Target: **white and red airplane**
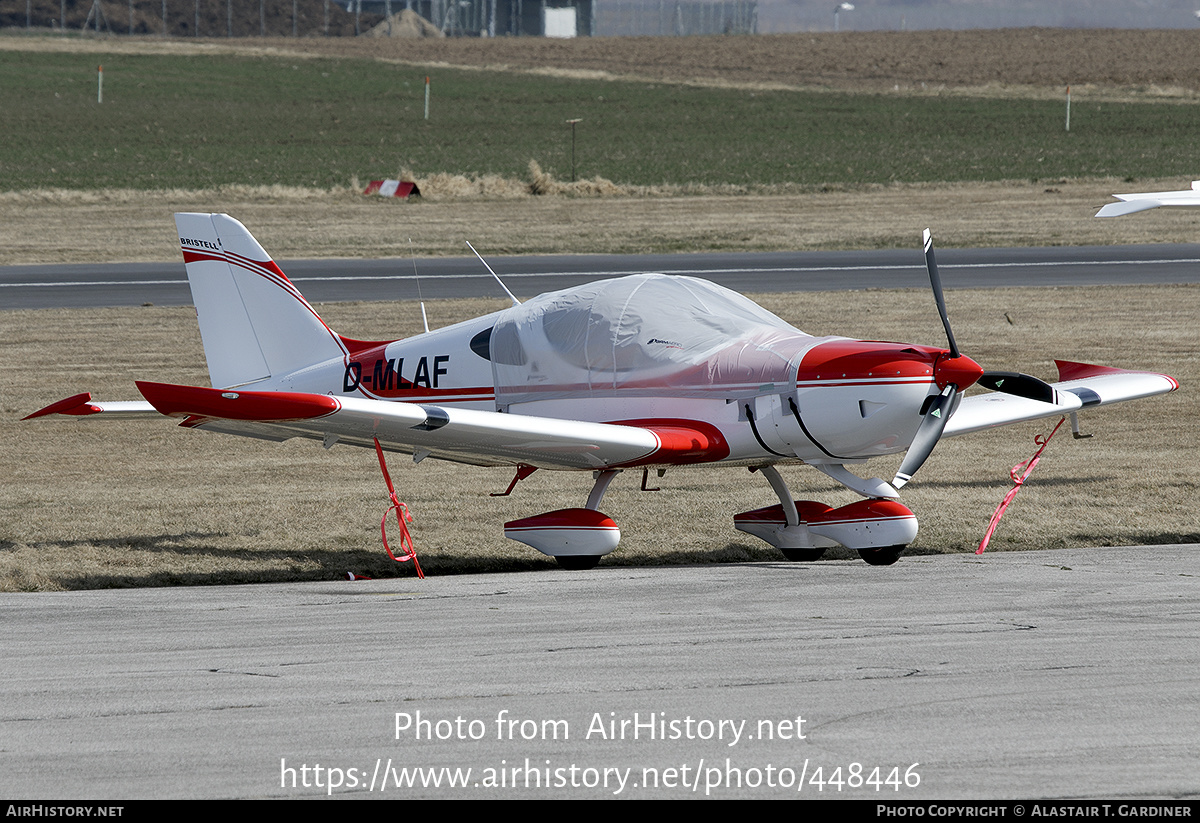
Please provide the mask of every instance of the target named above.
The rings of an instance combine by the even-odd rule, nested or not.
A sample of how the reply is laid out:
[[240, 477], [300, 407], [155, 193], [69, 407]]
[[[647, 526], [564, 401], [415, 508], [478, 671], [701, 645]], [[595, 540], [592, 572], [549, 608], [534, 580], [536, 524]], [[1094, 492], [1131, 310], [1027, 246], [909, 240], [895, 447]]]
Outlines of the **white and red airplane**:
[[[618, 546], [619, 528], [599, 507], [618, 472], [704, 465], [745, 466], [767, 478], [780, 504], [735, 515], [734, 527], [765, 540], [793, 560], [812, 560], [837, 544], [857, 550], [869, 564], [893, 564], [918, 531], [915, 515], [895, 498], [942, 437], [1076, 412], [1080, 409], [1171, 392], [1179, 385], [1170, 376], [1058, 361], [1059, 382], [1049, 384], [1023, 374], [986, 371], [958, 351], [948, 322], [928, 230], [924, 249], [949, 348], [810, 336], [739, 294], [703, 280], [654, 274], [627, 276], [545, 294], [496, 313], [401, 340], [363, 342], [332, 331], [241, 223], [224, 214], [177, 214], [176, 222], [213, 388], [137, 382], [145, 401], [95, 402], [88, 393], [67, 398], [30, 415], [96, 415], [108, 418], [168, 415], [185, 427], [280, 441], [293, 437], [408, 453], [478, 465], [516, 468], [513, 484], [536, 469], [591, 472], [595, 480], [584, 505], [507, 522], [504, 534], [553, 557], [566, 568], [589, 568]], [[776, 465], [806, 462], [865, 498], [840, 507], [794, 500]], [[892, 482], [853, 474], [846, 465], [907, 451]], [[976, 382], [994, 391], [964, 398], [963, 391]]]

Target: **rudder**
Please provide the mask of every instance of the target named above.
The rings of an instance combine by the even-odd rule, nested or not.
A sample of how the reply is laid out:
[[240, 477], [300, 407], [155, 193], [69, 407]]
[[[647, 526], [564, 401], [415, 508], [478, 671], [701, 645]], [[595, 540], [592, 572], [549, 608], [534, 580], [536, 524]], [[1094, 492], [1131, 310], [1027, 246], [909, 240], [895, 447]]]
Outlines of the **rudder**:
[[221, 389], [256, 384], [255, 389], [269, 390], [270, 384], [300, 369], [344, 355], [346, 351], [339, 337], [330, 329], [240, 221], [223, 214], [178, 213], [175, 218], [193, 300], [195, 304], [212, 386]]

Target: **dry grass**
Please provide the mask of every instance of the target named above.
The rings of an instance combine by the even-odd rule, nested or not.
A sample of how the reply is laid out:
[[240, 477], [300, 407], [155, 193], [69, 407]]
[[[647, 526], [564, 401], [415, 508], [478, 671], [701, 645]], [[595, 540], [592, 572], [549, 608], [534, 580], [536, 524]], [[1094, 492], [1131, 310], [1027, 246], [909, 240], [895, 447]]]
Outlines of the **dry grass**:
[[[1095, 220], [1092, 215], [1116, 192], [1188, 188], [1187, 180], [1059, 180], [1017, 183], [873, 186], [860, 190], [768, 194], [632, 190], [625, 196], [537, 196], [527, 193], [530, 181], [454, 180], [416, 177], [431, 196], [410, 202], [362, 196], [357, 188], [329, 191], [292, 188], [231, 186], [205, 191], [12, 192], [0, 195], [0, 221], [4, 226], [0, 264], [178, 261], [178, 249], [170, 215], [177, 211], [219, 211], [238, 217], [276, 258], [409, 256], [409, 237], [417, 254], [432, 256], [462, 255], [466, 239], [487, 253], [630, 253], [727, 250], [734, 251], [892, 247], [916, 247], [921, 229], [932, 226], [941, 247], [1105, 244], [1195, 241], [1196, 217], [1185, 210], [1161, 210], [1153, 219]], [[587, 181], [582, 185], [600, 189], [604, 181]]]
[[[383, 556], [377, 529], [387, 496], [372, 453], [299, 441], [279, 445], [179, 429], [167, 421], [108, 423], [59, 419], [17, 423], [18, 417], [70, 393], [90, 389], [100, 398], [135, 398], [134, 378], [205, 384], [206, 376], [193, 314], [188, 308], [147, 307], [138, 309], [8, 312], [0, 334], [0, 435], [5, 443], [0, 513], [0, 589], [16, 590], [334, 578], [350, 571], [372, 575], [410, 575]], [[1194, 502], [1200, 493], [1194, 389], [1200, 379], [1200, 351], [1193, 324], [1200, 311], [1200, 287], [955, 291], [950, 296], [950, 311], [963, 349], [988, 367], [1021, 369], [1052, 378], [1051, 356], [1168, 371], [1184, 386], [1171, 396], [1086, 413], [1082, 424], [1095, 438], [1076, 442], [1061, 433], [1002, 524], [991, 550], [1200, 541]], [[429, 574], [549, 567], [551, 562], [501, 536], [504, 520], [582, 503], [591, 482], [587, 477], [538, 471], [509, 498], [486, 497], [508, 484], [508, 472], [392, 458], [392, 476], [415, 513], [414, 535]], [[604, 507], [624, 528], [622, 548], [605, 562], [637, 565], [777, 559], [774, 550], [732, 530], [732, 513], [775, 502], [765, 482], [741, 469], [670, 471], [655, 494], [638, 492], [639, 475], [631, 472], [614, 484]], [[1047, 426], [1034, 424], [944, 442], [903, 497], [923, 523], [912, 552], [971, 552], [1007, 484], [1007, 469], [1032, 453], [1032, 437]], [[941, 332], [926, 292], [763, 295], [759, 300], [809, 332], [937, 343]], [[411, 304], [329, 304], [321, 312], [333, 327], [367, 339], [417, 332], [420, 317]], [[855, 497], [808, 468], [794, 467], [784, 473], [798, 495], [841, 504]], [[428, 306], [435, 326], [502, 307], [497, 301], [443, 301]], [[866, 469], [890, 477], [895, 461], [879, 461]]]

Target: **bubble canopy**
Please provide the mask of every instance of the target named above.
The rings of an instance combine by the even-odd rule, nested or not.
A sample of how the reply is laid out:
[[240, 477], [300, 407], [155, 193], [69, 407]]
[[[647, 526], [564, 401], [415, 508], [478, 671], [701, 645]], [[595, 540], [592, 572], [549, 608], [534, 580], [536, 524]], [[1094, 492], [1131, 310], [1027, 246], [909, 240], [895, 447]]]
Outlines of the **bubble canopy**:
[[491, 336], [490, 348], [498, 406], [569, 396], [653, 395], [667, 389], [675, 396], [738, 398], [794, 390], [798, 365], [804, 353], [826, 338], [811, 337], [740, 294], [702, 279], [658, 274], [643, 274], [602, 281], [547, 294], [501, 312]]

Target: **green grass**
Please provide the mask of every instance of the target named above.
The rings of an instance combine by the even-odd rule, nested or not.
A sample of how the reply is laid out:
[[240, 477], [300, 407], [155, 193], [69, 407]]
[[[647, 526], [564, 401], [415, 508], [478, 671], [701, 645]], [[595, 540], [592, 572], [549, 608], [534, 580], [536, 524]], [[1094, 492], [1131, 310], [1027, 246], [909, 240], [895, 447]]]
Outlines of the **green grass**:
[[[1161, 177], [1192, 175], [1196, 168], [1190, 147], [1200, 121], [1200, 106], [1179, 104], [1074, 102], [1071, 133], [1064, 132], [1061, 102], [705, 89], [668, 85], [555, 79], [494, 72], [437, 70], [432, 73], [432, 116], [423, 120], [424, 73], [416, 68], [363, 61], [225, 57], [108, 56], [0, 52], [0, 189], [202, 188], [231, 183], [333, 187], [409, 169], [421, 176], [441, 172], [525, 177], [528, 161], [534, 158], [561, 180], [570, 176], [570, 118], [583, 118], [578, 128], [578, 174], [631, 185], [742, 184], [858, 185], [879, 182], [934, 182], [1098, 176]], [[96, 63], [105, 64], [104, 103], [96, 103]]]

